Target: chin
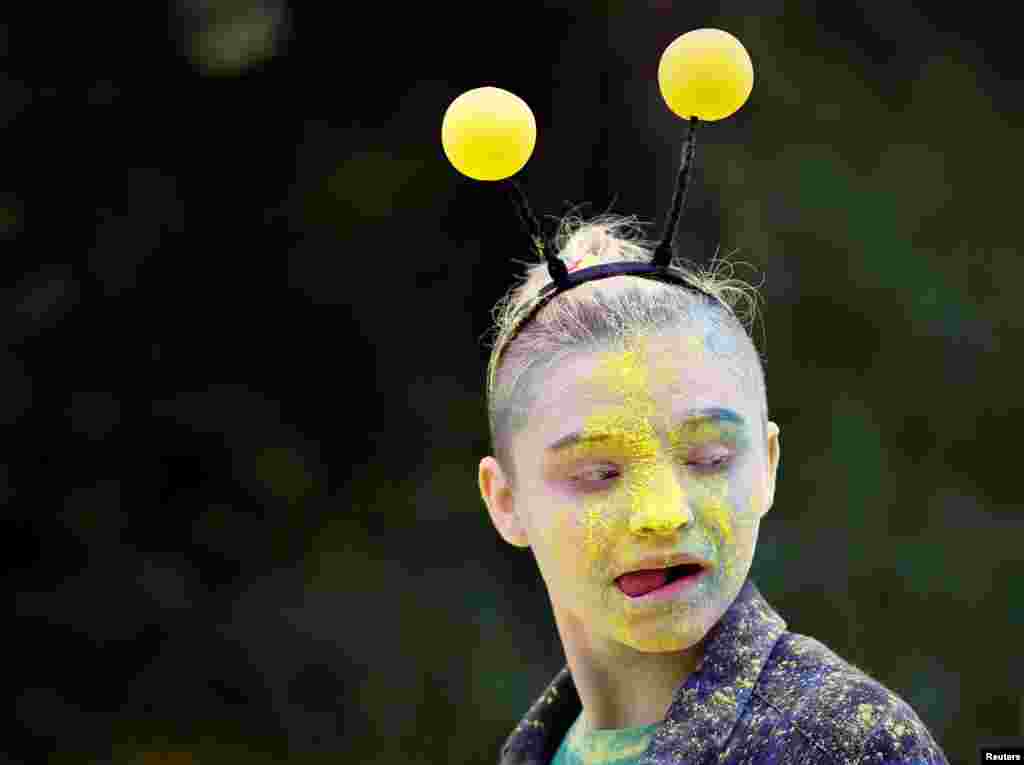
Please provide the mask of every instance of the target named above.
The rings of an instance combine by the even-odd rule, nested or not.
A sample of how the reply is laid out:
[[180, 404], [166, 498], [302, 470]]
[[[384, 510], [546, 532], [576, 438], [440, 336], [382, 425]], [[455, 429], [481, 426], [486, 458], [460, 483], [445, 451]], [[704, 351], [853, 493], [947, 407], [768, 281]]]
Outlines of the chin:
[[632, 649], [642, 653], [671, 653], [684, 651], [690, 649], [701, 641], [706, 633], [702, 625], [694, 625], [684, 632], [674, 631], [663, 627], [659, 629], [651, 625], [651, 627], [637, 627], [631, 630], [618, 630], [614, 637], [620, 643]]
[[670, 653], [678, 653], [687, 650], [693, 646], [687, 641], [682, 641], [669, 636], [660, 640], [653, 640], [649, 642], [645, 642], [631, 647], [635, 650], [641, 653], [659, 654]]

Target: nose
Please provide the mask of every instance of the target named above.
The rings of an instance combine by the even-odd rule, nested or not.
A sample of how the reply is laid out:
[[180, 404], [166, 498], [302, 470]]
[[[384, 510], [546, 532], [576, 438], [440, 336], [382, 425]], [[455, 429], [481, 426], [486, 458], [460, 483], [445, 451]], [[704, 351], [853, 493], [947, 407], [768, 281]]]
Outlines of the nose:
[[670, 534], [689, 523], [688, 513], [681, 510], [675, 512], [667, 513], [662, 512], [656, 513], [642, 513], [634, 514], [630, 520], [630, 530], [634, 533], [640, 535], [661, 535]]
[[634, 487], [629, 525], [631, 532], [640, 535], [660, 535], [671, 534], [693, 521], [686, 495], [680, 482], [671, 469], [662, 468], [653, 471]]

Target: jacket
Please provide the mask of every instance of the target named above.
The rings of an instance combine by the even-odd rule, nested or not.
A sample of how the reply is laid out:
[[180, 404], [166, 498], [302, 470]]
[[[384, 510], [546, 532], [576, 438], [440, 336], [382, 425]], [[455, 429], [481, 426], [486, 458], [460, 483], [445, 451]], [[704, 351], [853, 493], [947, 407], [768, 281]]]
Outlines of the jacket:
[[[768, 605], [749, 576], [735, 600], [706, 636], [703, 660], [676, 690], [664, 720], [659, 725], [639, 761], [640, 765], [906, 765], [949, 765], [945, 755], [915, 712], [903, 699], [811, 637], [786, 631], [786, 622]], [[501, 746], [499, 765], [549, 765], [564, 736], [583, 709], [567, 664], [554, 678]]]

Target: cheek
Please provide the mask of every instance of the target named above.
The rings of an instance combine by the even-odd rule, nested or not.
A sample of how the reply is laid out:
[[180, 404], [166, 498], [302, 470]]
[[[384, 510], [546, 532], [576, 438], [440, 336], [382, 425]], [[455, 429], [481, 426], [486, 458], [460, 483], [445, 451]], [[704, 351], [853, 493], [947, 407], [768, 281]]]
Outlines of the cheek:
[[575, 533], [573, 543], [578, 555], [584, 572], [588, 575], [602, 574], [608, 563], [609, 551], [616, 546], [617, 530], [621, 524], [617, 524], [615, 520], [619, 514], [615, 510], [614, 496], [610, 498], [593, 496], [585, 499], [577, 513], [573, 526]]
[[[763, 474], [758, 473], [758, 475], [751, 479], [750, 484], [748, 505], [750, 514], [758, 523], [765, 512], [765, 505], [767, 501], [767, 487], [762, 477]], [[763, 466], [758, 468], [763, 471]]]
[[601, 541], [600, 536], [587, 528], [585, 515], [581, 515], [580, 509], [572, 507], [559, 507], [554, 511], [555, 515], [549, 531], [547, 545], [553, 566], [563, 579], [575, 580], [579, 578], [580, 568], [588, 563], [592, 556], [588, 556], [589, 552], [599, 549]]
[[552, 567], [568, 586], [605, 576], [609, 563], [609, 551], [615, 547], [622, 533], [621, 524], [614, 521], [624, 514], [617, 507], [616, 499], [622, 501], [616, 492], [609, 496], [592, 495], [584, 497], [577, 503], [563, 505], [555, 510], [545, 541]]
[[723, 480], [707, 486], [706, 492], [702, 492], [697, 504], [698, 511], [715, 537], [720, 550], [724, 553], [733, 548], [735, 543], [735, 514], [730, 497], [729, 486], [727, 482]]
[[753, 540], [759, 514], [754, 510], [760, 507], [760, 498], [756, 489], [740, 476], [730, 481], [725, 479], [708, 485], [707, 492], [702, 494], [697, 503], [698, 512], [718, 548], [718, 558], [723, 578], [734, 579], [747, 569], [752, 553]]

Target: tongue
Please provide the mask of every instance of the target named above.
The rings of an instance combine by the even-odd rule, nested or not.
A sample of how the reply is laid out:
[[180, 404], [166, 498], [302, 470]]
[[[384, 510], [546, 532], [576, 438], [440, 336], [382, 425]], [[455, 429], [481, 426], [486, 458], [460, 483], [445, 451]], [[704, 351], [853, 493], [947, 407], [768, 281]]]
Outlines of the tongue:
[[667, 571], [663, 570], [644, 570], [622, 575], [617, 581], [619, 588], [626, 594], [633, 597], [645, 594], [664, 585], [668, 578]]

